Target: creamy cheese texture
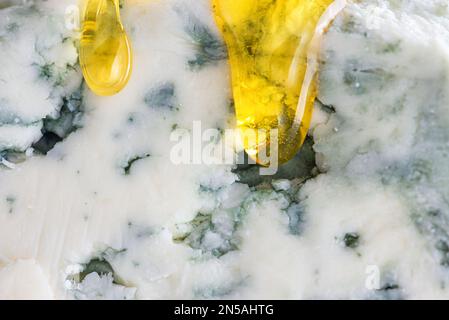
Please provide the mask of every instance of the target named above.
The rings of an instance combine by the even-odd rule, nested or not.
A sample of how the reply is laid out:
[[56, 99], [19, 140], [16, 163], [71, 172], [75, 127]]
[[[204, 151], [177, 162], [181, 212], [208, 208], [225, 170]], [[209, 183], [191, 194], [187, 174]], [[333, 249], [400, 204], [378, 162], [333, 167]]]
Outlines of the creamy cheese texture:
[[446, 0], [372, 0], [350, 1], [324, 36], [320, 56], [319, 93], [309, 137], [299, 155], [273, 176], [260, 176], [257, 167], [240, 165], [175, 164], [170, 157], [173, 146], [170, 136], [177, 128], [193, 132], [196, 120], [205, 129], [229, 129], [234, 123], [226, 50], [216, 28], [208, 0], [131, 0], [122, 2], [122, 19], [133, 44], [135, 69], [127, 87], [115, 97], [97, 97], [83, 83], [77, 59], [77, 32], [67, 28], [67, 8], [76, 4], [74, 0], [51, 0], [22, 2], [0, 1], [0, 258], [0, 298], [5, 299], [330, 299], [449, 299], [449, 79], [449, 6]]

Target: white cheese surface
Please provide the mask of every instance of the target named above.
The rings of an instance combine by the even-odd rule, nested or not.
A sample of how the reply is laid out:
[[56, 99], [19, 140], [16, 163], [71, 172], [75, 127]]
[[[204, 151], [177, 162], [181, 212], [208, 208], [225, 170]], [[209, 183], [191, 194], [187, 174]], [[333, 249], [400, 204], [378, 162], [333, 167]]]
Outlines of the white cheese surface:
[[[81, 74], [77, 65], [76, 34], [65, 28], [65, 9], [76, 1], [49, 0], [0, 10], [0, 60], [9, 62], [0, 66], [0, 159], [11, 165], [0, 167], [0, 298], [113, 299], [243, 299], [310, 299], [319, 298], [406, 299], [449, 298], [449, 170], [449, 7], [446, 0], [376, 0], [350, 1], [323, 39], [320, 73], [320, 93], [309, 141], [297, 159], [282, 169], [275, 178], [255, 176], [250, 169], [229, 165], [175, 165], [171, 160], [171, 134], [174, 129], [194, 130], [194, 121], [201, 121], [202, 128], [233, 128], [229, 72], [222, 43], [214, 24], [208, 0], [125, 1], [122, 14], [134, 48], [134, 71], [128, 86], [115, 97], [97, 97], [81, 84]], [[36, 143], [57, 135], [61, 141], [44, 153]], [[38, 48], [45, 46], [43, 57]]]

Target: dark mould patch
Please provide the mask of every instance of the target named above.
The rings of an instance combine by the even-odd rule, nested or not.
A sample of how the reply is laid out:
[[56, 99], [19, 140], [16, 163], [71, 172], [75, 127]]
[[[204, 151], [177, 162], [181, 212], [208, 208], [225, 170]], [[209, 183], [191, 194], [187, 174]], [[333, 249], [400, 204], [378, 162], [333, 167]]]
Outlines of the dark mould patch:
[[68, 96], [63, 98], [62, 105], [58, 117], [54, 118], [50, 117], [46, 117], [43, 121], [42, 136], [37, 142], [32, 145], [32, 148], [40, 154], [45, 155], [54, 148], [56, 144], [64, 140], [72, 133], [82, 127], [82, 118], [84, 111], [82, 90], [84, 86], [82, 84], [77, 90]]
[[151, 155], [149, 153], [142, 155], [133, 157], [129, 159], [124, 167], [122, 167], [123, 173], [125, 175], [130, 175], [131, 173], [132, 168], [135, 163], [139, 161], [150, 157]]
[[343, 237], [343, 242], [345, 246], [345, 247], [349, 248], [354, 249], [358, 247], [360, 243], [360, 236], [359, 234], [354, 232], [349, 232], [351, 233], [346, 233]]
[[175, 85], [171, 82], [167, 82], [149, 91], [146, 95], [144, 99], [146, 105], [152, 108], [174, 110], [179, 108], [176, 103], [175, 90]]
[[16, 198], [13, 196], [7, 196], [6, 199], [5, 198], [8, 208], [8, 213], [11, 214], [14, 212], [14, 206], [16, 202]]
[[219, 37], [214, 34], [207, 26], [196, 18], [191, 16], [188, 20], [185, 31], [192, 41], [195, 47], [196, 52], [194, 58], [189, 59], [187, 63], [191, 70], [200, 70], [209, 65], [214, 64], [220, 61], [227, 59], [228, 56], [226, 47]]
[[268, 183], [269, 185], [274, 180], [286, 179], [290, 180], [297, 179], [303, 181], [310, 179], [316, 176], [317, 172], [315, 158], [315, 153], [313, 149], [314, 140], [310, 137], [307, 137], [301, 149], [293, 159], [286, 163], [280, 166], [278, 172], [274, 175], [270, 176], [264, 175], [260, 175], [260, 166], [256, 164], [248, 164], [248, 156], [245, 155], [245, 164], [239, 165], [231, 172], [237, 174], [240, 183], [244, 183], [251, 187], [254, 187], [259, 185]]

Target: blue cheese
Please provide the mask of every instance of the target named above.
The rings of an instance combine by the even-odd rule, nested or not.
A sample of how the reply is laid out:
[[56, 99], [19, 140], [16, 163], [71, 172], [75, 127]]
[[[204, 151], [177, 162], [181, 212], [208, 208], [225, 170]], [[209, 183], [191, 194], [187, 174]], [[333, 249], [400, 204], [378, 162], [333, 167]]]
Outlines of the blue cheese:
[[199, 120], [203, 129], [215, 129], [214, 142], [224, 139], [223, 130], [235, 127], [226, 55], [212, 17], [209, 0], [126, 1], [122, 8], [123, 21], [133, 43], [136, 67], [127, 88], [114, 97], [97, 97], [85, 88], [77, 65], [76, 36], [64, 26], [65, 9], [76, 1], [47, 0], [0, 9], [0, 57], [11, 62], [0, 70], [0, 204], [0, 298], [117, 299], [298, 299], [331, 298], [384, 299], [448, 298], [449, 233], [448, 216], [448, 114], [449, 9], [445, 0], [374, 0], [350, 1], [324, 36], [320, 56], [320, 89], [312, 128], [302, 151], [274, 176], [260, 176], [256, 165], [208, 164], [174, 164], [170, 157], [173, 146], [169, 138], [177, 128], [185, 131], [184, 139], [194, 136], [194, 123]]
[[23, 152], [29, 148], [42, 137], [43, 124], [45, 119], [56, 119], [60, 117], [65, 98], [78, 89], [81, 83], [81, 77], [77, 68], [77, 53], [71, 31], [65, 28], [65, 21], [60, 12], [30, 3], [25, 5], [11, 6], [0, 11], [0, 59], [4, 62], [0, 71], [0, 82], [1, 86], [0, 97], [0, 157], [6, 158], [9, 152]]

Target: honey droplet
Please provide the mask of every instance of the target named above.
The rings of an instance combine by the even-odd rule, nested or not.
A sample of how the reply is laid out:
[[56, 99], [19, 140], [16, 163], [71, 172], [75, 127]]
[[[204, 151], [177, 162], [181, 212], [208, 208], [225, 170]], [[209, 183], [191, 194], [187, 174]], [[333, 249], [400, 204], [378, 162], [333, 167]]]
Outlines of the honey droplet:
[[113, 95], [121, 91], [126, 85], [130, 77], [132, 68], [132, 49], [127, 35], [121, 22], [119, 7], [119, 0], [84, 0], [83, 12], [82, 29], [80, 44], [80, 63], [86, 83], [93, 92], [102, 96], [108, 96]]
[[317, 94], [318, 45], [322, 34], [345, 4], [345, 0], [284, 0], [280, 1], [266, 0], [212, 0], [215, 20], [221, 31], [228, 49], [232, 80], [232, 86], [238, 126], [244, 147], [250, 157], [262, 165], [271, 165], [269, 161], [275, 154], [278, 164], [285, 163], [295, 156], [305, 140], [311, 121], [314, 101]]

